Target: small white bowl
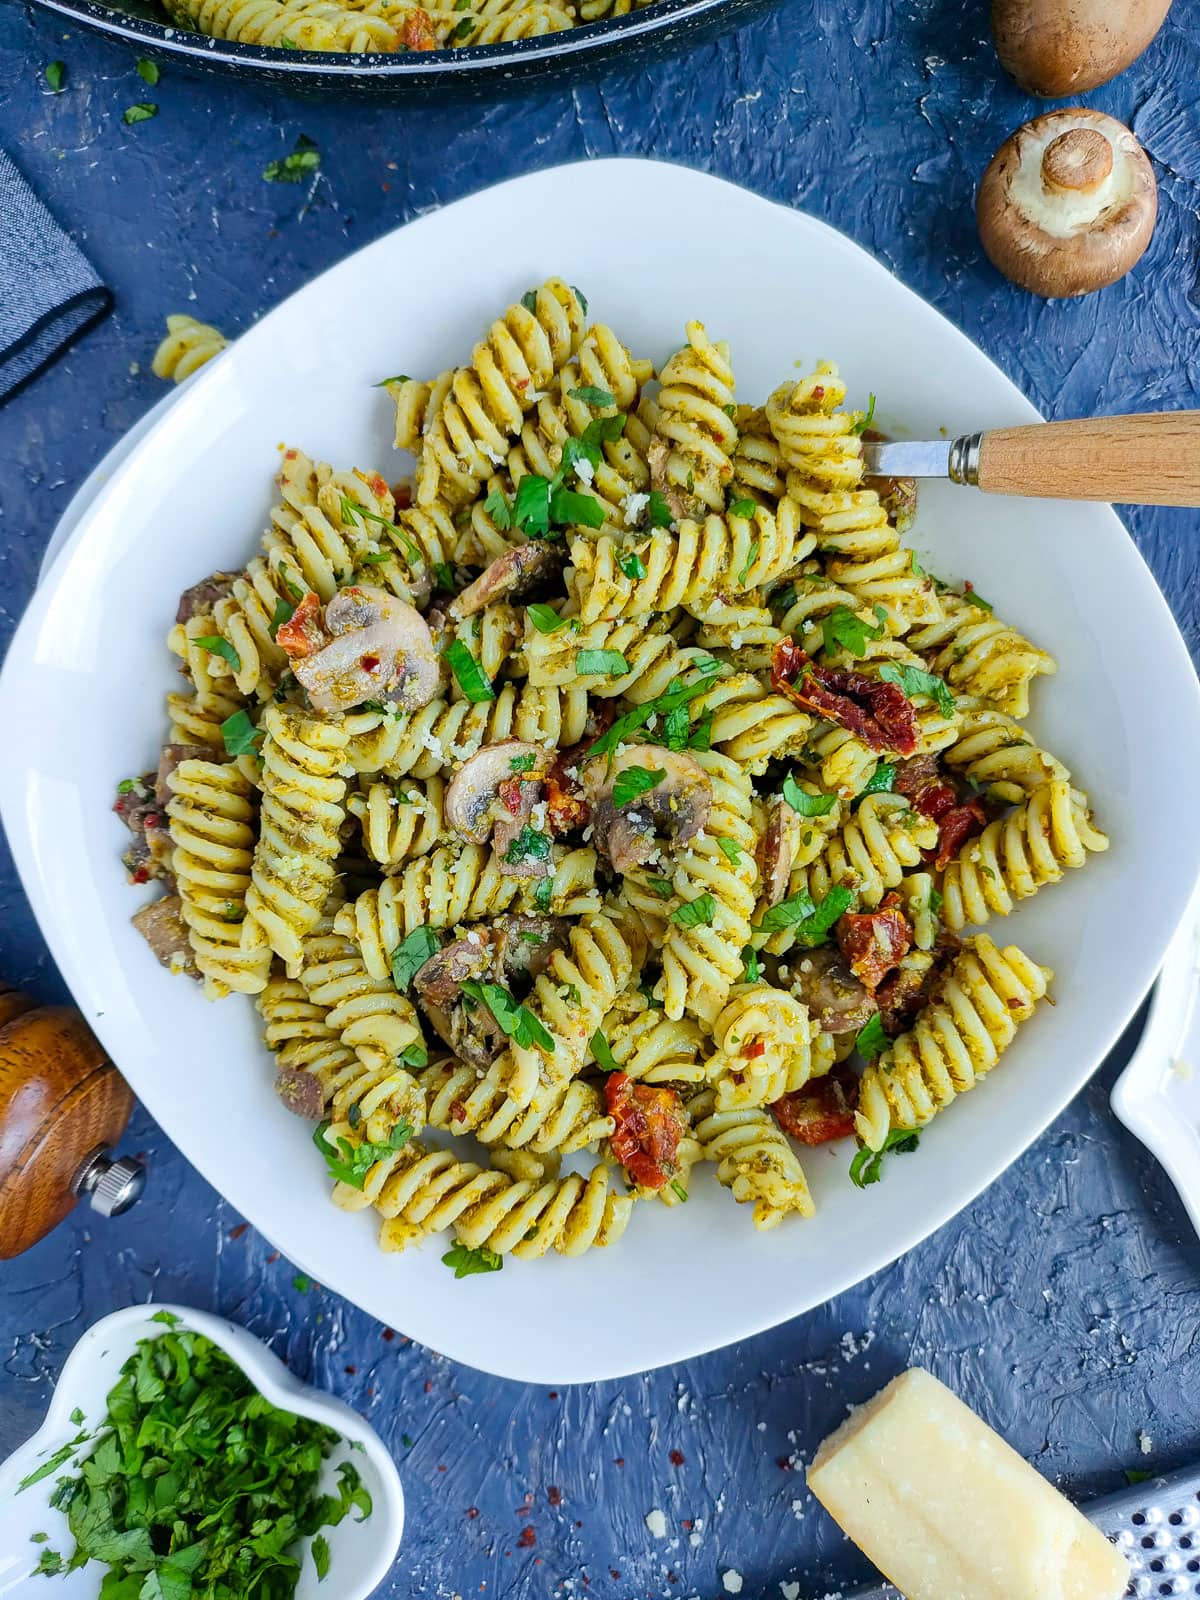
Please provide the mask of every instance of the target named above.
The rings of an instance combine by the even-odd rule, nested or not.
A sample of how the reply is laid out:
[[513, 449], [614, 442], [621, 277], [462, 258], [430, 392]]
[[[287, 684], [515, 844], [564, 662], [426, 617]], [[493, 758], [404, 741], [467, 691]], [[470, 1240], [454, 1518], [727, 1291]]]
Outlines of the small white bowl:
[[[180, 1305], [135, 1305], [107, 1316], [84, 1333], [67, 1359], [42, 1427], [0, 1467], [0, 1596], [7, 1600], [96, 1600], [105, 1568], [97, 1561], [52, 1580], [33, 1574], [42, 1550], [53, 1549], [67, 1557], [75, 1546], [64, 1515], [47, 1504], [58, 1476], [73, 1469], [68, 1462], [20, 1493], [17, 1484], [80, 1432], [98, 1430], [106, 1414], [106, 1397], [139, 1340], [167, 1331], [153, 1316], [164, 1310], [179, 1318], [180, 1326], [209, 1338], [235, 1362], [273, 1405], [330, 1426], [354, 1449], [350, 1455], [374, 1504], [371, 1516], [360, 1523], [354, 1510], [337, 1526], [324, 1529], [331, 1557], [328, 1579], [320, 1585], [310, 1556], [304, 1556], [295, 1600], [366, 1600], [386, 1575], [395, 1558], [403, 1530], [404, 1502], [399, 1476], [387, 1449], [372, 1428], [344, 1402], [300, 1383], [258, 1339], [230, 1322]], [[336, 1463], [347, 1457], [335, 1447], [326, 1461], [320, 1489], [336, 1491]], [[41, 1531], [49, 1536], [44, 1543], [33, 1543], [30, 1536]], [[82, 1423], [70, 1420], [76, 1411], [84, 1413]]]

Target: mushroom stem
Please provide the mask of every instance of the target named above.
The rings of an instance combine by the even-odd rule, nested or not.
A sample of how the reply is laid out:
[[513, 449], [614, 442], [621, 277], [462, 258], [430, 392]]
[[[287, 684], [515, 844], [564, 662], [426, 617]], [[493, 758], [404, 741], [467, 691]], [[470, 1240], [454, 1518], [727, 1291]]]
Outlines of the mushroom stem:
[[1111, 175], [1113, 167], [1112, 145], [1102, 134], [1094, 129], [1074, 128], [1055, 137], [1046, 148], [1042, 160], [1042, 178], [1047, 189], [1054, 193], [1093, 193]]

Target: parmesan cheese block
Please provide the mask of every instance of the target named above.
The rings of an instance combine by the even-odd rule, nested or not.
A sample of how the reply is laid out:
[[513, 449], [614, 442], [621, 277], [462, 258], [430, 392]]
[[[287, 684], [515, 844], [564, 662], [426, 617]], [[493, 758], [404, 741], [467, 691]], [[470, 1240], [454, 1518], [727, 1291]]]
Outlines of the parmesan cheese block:
[[1116, 1548], [988, 1426], [932, 1375], [917, 1367], [902, 1374], [852, 1414], [820, 1447], [808, 1475], [809, 1487], [852, 1540], [909, 1600], [1120, 1600], [1130, 1579], [1127, 1564]]

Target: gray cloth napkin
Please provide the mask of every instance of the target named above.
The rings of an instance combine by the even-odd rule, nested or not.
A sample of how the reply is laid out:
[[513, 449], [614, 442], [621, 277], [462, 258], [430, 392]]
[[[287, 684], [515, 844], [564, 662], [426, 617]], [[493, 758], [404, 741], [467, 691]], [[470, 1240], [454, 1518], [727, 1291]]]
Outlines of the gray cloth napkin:
[[0, 150], [0, 404], [6, 401], [111, 309], [112, 297], [87, 260], [30, 189], [4, 151]]

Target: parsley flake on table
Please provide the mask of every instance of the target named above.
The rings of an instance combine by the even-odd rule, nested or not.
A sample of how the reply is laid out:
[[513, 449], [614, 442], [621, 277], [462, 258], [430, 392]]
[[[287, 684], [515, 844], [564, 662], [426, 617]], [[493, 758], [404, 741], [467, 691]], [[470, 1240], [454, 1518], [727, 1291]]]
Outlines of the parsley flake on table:
[[136, 70], [139, 76], [151, 87], [156, 86], [160, 78], [160, 70], [156, 62], [148, 58], [139, 58], [136, 63]]
[[321, 154], [315, 143], [304, 134], [300, 134], [292, 151], [282, 159], [270, 162], [263, 170], [263, 178], [267, 181], [297, 184], [314, 174], [321, 164]]
[[139, 1341], [107, 1397], [106, 1413], [94, 1450], [76, 1474], [61, 1477], [50, 1502], [65, 1515], [76, 1546], [68, 1561], [44, 1549], [36, 1570], [49, 1576], [97, 1560], [108, 1569], [100, 1588], [107, 1600], [246, 1600], [287, 1600], [295, 1591], [308, 1539], [318, 1569], [330, 1570], [328, 1544], [318, 1554], [319, 1529], [339, 1524], [353, 1508], [365, 1519], [372, 1513], [372, 1500], [351, 1460], [337, 1463], [338, 1484], [331, 1494], [319, 1490], [325, 1460], [346, 1443], [332, 1428], [271, 1405], [218, 1345], [172, 1320], [166, 1332]]
[[47, 64], [44, 70], [45, 81], [53, 94], [61, 93], [65, 86], [67, 70], [65, 64], [62, 60], [54, 60]]
[[134, 104], [126, 108], [122, 115], [122, 119], [125, 124], [131, 126], [153, 118], [158, 114], [158, 104], [149, 102]]

